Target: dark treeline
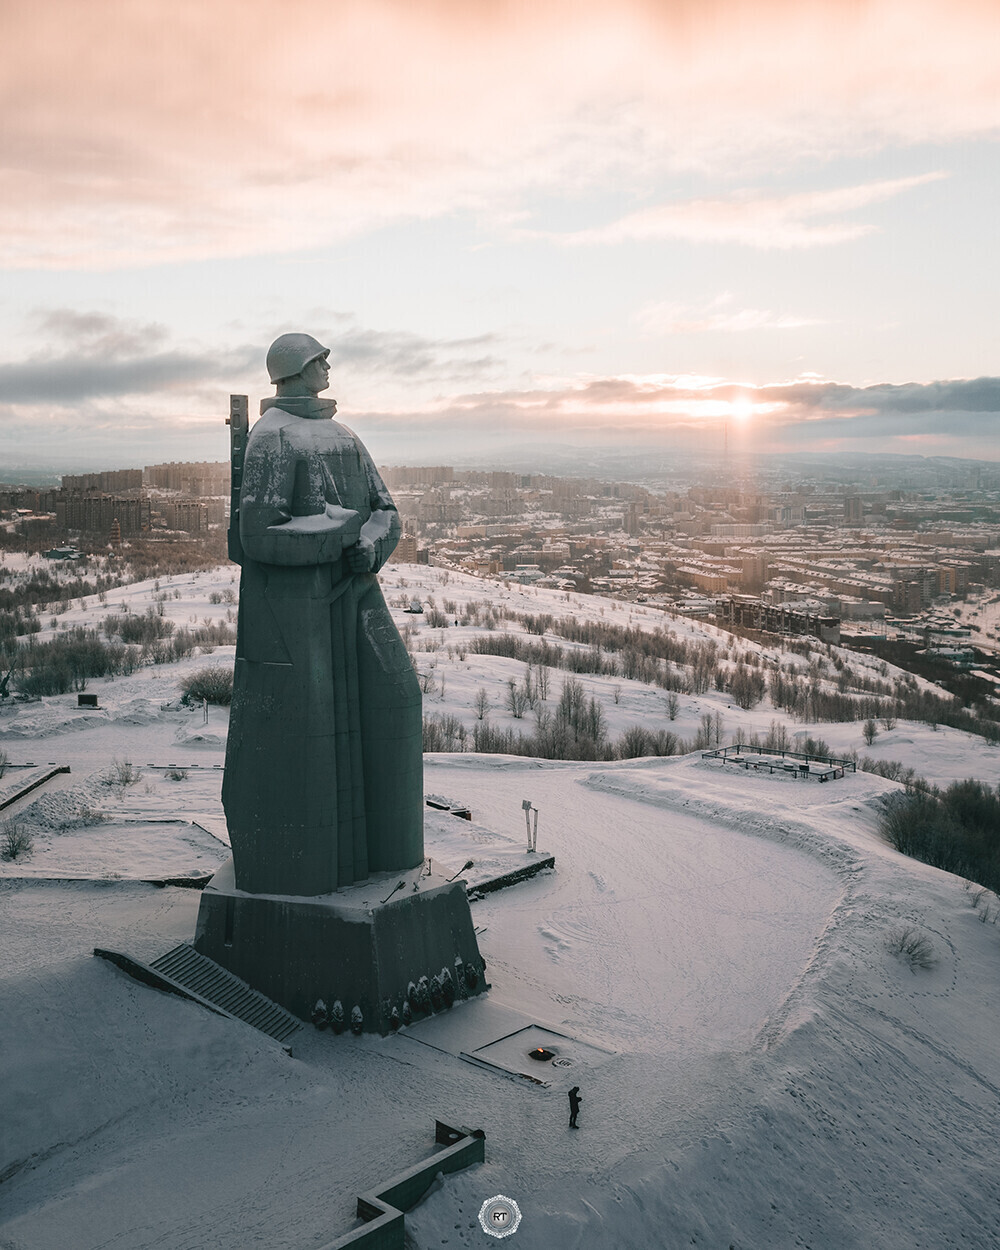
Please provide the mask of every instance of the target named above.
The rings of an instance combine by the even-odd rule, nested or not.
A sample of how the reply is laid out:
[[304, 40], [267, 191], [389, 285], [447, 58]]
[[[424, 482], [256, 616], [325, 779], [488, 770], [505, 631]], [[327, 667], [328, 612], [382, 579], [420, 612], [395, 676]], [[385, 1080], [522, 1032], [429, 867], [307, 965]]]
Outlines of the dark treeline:
[[71, 564], [75, 576], [59, 576], [67, 567], [57, 562], [52, 568], [32, 569], [28, 577], [19, 577], [0, 563], [0, 614], [20, 609], [42, 611], [57, 605], [151, 578], [175, 576], [215, 568], [226, 560], [224, 534], [213, 532], [200, 541], [165, 542], [152, 539], [137, 539], [113, 553], [99, 552]]
[[569, 675], [563, 682], [559, 700], [554, 709], [550, 709], [539, 699], [534, 699], [534, 729], [527, 733], [511, 728], [498, 728], [485, 719], [475, 722], [471, 735], [454, 715], [432, 714], [424, 716], [424, 751], [472, 751], [566, 760], [612, 760], [654, 755], [667, 756], [682, 753], [693, 747], [668, 730], [651, 731], [641, 726], [630, 726], [616, 741], [609, 740], [603, 708], [598, 700], [587, 696], [579, 680]]
[[542, 638], [537, 641], [507, 632], [481, 634], [469, 641], [468, 650], [474, 653], [496, 655], [518, 660], [539, 667], [553, 667], [580, 674], [615, 676], [657, 685], [668, 690], [702, 693], [710, 688], [716, 669], [716, 653], [712, 643], [699, 650], [699, 644], [690, 644], [664, 636], [663, 655], [658, 655], [653, 647], [642, 649], [626, 646], [620, 649], [608, 647], [599, 641], [587, 642], [584, 647], [566, 648]]
[[53, 625], [72, 603], [94, 595], [103, 603], [109, 590], [152, 577], [171, 576], [217, 567], [224, 555], [217, 535], [205, 542], [165, 542], [152, 539], [136, 540], [114, 553], [98, 552], [72, 564], [33, 569], [22, 578], [0, 565], [0, 678], [11, 672], [11, 687], [22, 695], [35, 696], [61, 694], [85, 689], [88, 679], [128, 674], [145, 664], [168, 662], [190, 656], [197, 646], [204, 651], [235, 642], [235, 629], [227, 622], [202, 624], [192, 628], [177, 628], [164, 615], [164, 603], [170, 592], [164, 591], [143, 615], [125, 611], [105, 617], [99, 630], [75, 625], [48, 641], [38, 642], [43, 613], [51, 612]]
[[995, 892], [1000, 891], [1000, 791], [975, 778], [952, 783], [944, 791], [933, 787], [916, 790], [898, 797], [884, 812], [880, 822], [882, 833], [897, 850], [931, 865], [967, 878]]
[[19, 606], [10, 611], [0, 611], [0, 649], [6, 644], [10, 644], [15, 638], [41, 632], [41, 623], [37, 615], [29, 611], [25, 614]]
[[53, 640], [19, 648], [14, 657], [14, 686], [20, 693], [28, 695], [56, 695], [85, 689], [89, 678], [110, 677], [134, 672], [141, 662], [139, 648], [104, 642], [96, 631], [76, 626]]
[[0, 613], [12, 612], [21, 609], [45, 609], [54, 604], [58, 604], [102, 592], [124, 583], [118, 578], [107, 575], [98, 575], [92, 581], [79, 577], [64, 579], [55, 578], [45, 569], [33, 571], [29, 578], [17, 581], [9, 586], [0, 584]]
[[872, 640], [856, 647], [859, 652], [873, 654], [886, 661], [944, 687], [949, 693], [969, 706], [981, 704], [993, 693], [989, 683], [973, 673], [954, 668], [932, 657], [926, 655], [924, 649], [914, 642], [882, 640]]
[[[500, 618], [521, 622], [532, 636], [489, 631], [470, 640], [467, 650], [573, 672], [638, 680], [671, 691], [700, 695], [712, 687], [729, 695], [742, 710], [752, 710], [768, 693], [774, 706], [803, 721], [849, 722], [894, 717], [959, 728], [1000, 743], [1000, 708], [984, 699], [969, 704], [959, 697], [924, 689], [911, 674], [891, 681], [888, 667], [881, 677], [868, 670], [856, 671], [839, 655], [818, 658], [813, 646], [798, 639], [788, 648], [811, 659], [807, 666], [779, 662], [752, 651], [740, 652], [734, 663], [726, 662], [717, 643], [683, 640], [662, 629], [648, 631], [607, 623], [509, 613], [500, 608]], [[542, 636], [547, 632], [580, 646], [565, 647]]]
[[32, 637], [5, 650], [0, 637], [0, 662], [5, 670], [13, 669], [12, 684], [19, 693], [31, 696], [54, 695], [85, 690], [89, 679], [127, 675], [145, 665], [167, 663], [186, 658], [199, 648], [204, 652], [235, 642], [235, 629], [227, 622], [210, 623], [190, 628], [178, 628], [151, 608], [144, 614], [110, 615], [104, 619], [102, 631], [79, 626], [71, 627], [50, 640], [39, 642]]
[[[581, 620], [571, 617], [556, 618], [526, 614], [515, 616], [531, 634], [551, 632], [564, 639], [587, 646], [598, 651], [611, 652], [621, 656], [649, 658], [691, 667], [704, 663], [714, 664], [719, 650], [714, 641], [697, 642], [684, 640], [661, 627], [648, 631], [632, 626], [623, 626], [610, 623]], [[636, 663], [632, 658], [625, 663]], [[630, 676], [625, 671], [619, 675]]]
[[119, 550], [119, 558], [128, 568], [128, 581], [140, 581], [152, 578], [168, 577], [209, 570], [227, 563], [227, 542], [225, 528], [219, 527], [196, 539], [185, 540], [145, 538], [134, 538]]

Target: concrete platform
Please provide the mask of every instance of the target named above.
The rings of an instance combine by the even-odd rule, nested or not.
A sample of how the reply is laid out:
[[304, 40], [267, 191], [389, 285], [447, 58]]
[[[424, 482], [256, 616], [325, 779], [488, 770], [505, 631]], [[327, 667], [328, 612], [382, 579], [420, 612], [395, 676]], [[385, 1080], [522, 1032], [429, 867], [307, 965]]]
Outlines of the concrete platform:
[[[202, 895], [194, 944], [195, 949], [301, 1019], [308, 1019], [317, 1000], [341, 1002], [348, 1025], [354, 1006], [362, 1010], [364, 1031], [389, 1032], [393, 1006], [401, 1013], [409, 985], [449, 970], [458, 996], [482, 993], [486, 983], [464, 883], [422, 874], [419, 868], [406, 873], [378, 874], [356, 885], [325, 895], [306, 897], [250, 894], [236, 889], [231, 859], [217, 872]], [[463, 975], [471, 967], [475, 978]]]
[[[574, 1084], [574, 1079], [614, 1057], [615, 1053], [590, 1041], [571, 1036], [555, 1027], [538, 1023], [532, 1016], [491, 997], [471, 1000], [435, 1017], [420, 1021], [400, 1032], [399, 1039], [426, 1045], [505, 1076], [525, 1079], [545, 1088]], [[530, 1058], [528, 1052], [540, 1046], [551, 1052], [553, 1058], [542, 1062]]]

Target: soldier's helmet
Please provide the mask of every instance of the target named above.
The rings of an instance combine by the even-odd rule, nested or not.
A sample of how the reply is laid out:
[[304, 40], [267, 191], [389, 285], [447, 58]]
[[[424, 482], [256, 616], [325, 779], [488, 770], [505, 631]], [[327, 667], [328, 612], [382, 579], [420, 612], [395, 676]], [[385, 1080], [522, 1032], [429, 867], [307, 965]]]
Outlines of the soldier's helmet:
[[312, 336], [302, 333], [287, 333], [280, 336], [271, 344], [266, 357], [266, 365], [271, 383], [276, 383], [282, 379], [297, 376], [312, 360], [329, 356], [329, 349], [325, 348]]

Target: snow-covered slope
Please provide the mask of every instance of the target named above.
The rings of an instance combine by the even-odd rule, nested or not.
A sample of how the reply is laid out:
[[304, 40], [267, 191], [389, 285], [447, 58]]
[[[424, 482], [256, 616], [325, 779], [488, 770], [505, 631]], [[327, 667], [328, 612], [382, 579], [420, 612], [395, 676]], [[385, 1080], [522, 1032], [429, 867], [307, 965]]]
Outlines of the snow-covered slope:
[[[510, 680], [523, 684], [526, 666], [520, 661], [470, 650], [478, 637], [508, 632], [537, 643], [520, 618], [529, 614], [647, 630], [666, 629], [676, 641], [716, 646], [720, 668], [731, 669], [741, 655], [752, 655], [807, 674], [830, 690], [836, 689], [834, 659], [855, 673], [892, 683], [902, 671], [846, 649], [820, 647], [811, 655], [741, 639], [715, 627], [644, 605], [481, 578], [426, 566], [389, 565], [379, 578], [398, 625], [409, 634], [410, 648], [423, 682], [425, 716], [457, 718], [470, 737], [477, 722], [476, 697], [481, 689], [489, 700], [488, 723], [529, 735], [535, 726], [530, 709], [517, 719], [506, 706]], [[825, 740], [834, 754], [855, 751], [877, 760], [898, 760], [937, 785], [973, 775], [994, 784], [1000, 780], [1000, 747], [961, 730], [898, 719], [890, 730], [880, 725], [873, 744], [865, 744], [862, 722], [801, 721], [773, 705], [766, 694], [752, 710], [742, 711], [729, 693], [712, 688], [697, 694], [676, 693], [676, 709], [671, 713], [669, 693], [659, 686], [622, 677], [578, 674], [586, 698], [596, 698], [612, 741], [633, 725], [670, 732], [690, 744], [709, 715], [722, 742], [768, 733], [772, 722], [785, 729], [792, 744], [809, 737]], [[221, 763], [227, 727], [226, 710], [212, 707], [207, 726], [200, 710], [177, 707], [182, 676], [211, 665], [231, 665], [234, 647], [219, 645], [174, 664], [153, 665], [114, 680], [93, 679], [86, 688], [99, 696], [100, 710], [77, 709], [75, 693], [0, 708], [0, 742], [15, 759], [57, 754], [52, 743], [84, 727], [88, 731], [74, 748], [96, 765], [113, 755], [152, 761], [164, 742], [163, 721], [174, 726], [170, 762]], [[140, 582], [77, 601], [56, 617], [43, 614], [44, 627], [34, 638], [43, 642], [77, 625], [99, 629], [110, 614], [156, 612], [180, 629], [210, 624], [235, 626], [237, 580], [231, 565], [213, 570]], [[554, 668], [549, 675], [548, 706], [554, 709], [567, 673]], [[550, 633], [546, 639], [568, 651], [587, 649]], [[432, 605], [450, 623], [444, 628], [427, 623]], [[427, 610], [423, 615], [410, 615], [405, 609], [416, 596]]]
[[[876, 833], [878, 807], [900, 787], [864, 772], [825, 785], [737, 770], [691, 756], [610, 763], [565, 763], [464, 753], [426, 756], [426, 789], [470, 804], [477, 822], [520, 841], [525, 797], [539, 809], [539, 847], [556, 855], [556, 871], [473, 904], [495, 1003], [613, 1054], [548, 1073], [548, 1089], [498, 1075], [420, 1042], [421, 1025], [387, 1039], [302, 1031], [290, 1059], [261, 1035], [138, 985], [89, 954], [99, 944], [150, 958], [193, 934], [198, 892], [145, 885], [162, 859], [176, 876], [197, 872], [226, 853], [218, 796], [226, 714], [176, 706], [179, 673], [232, 657], [225, 649], [95, 685], [102, 709], [79, 713], [67, 695], [0, 714], [0, 744], [16, 763], [69, 762], [74, 772], [13, 811], [36, 833], [35, 855], [0, 876], [0, 1055], [0, 1245], [6, 1250], [321, 1246], [353, 1225], [354, 1195], [427, 1154], [435, 1118], [486, 1129], [487, 1164], [441, 1182], [406, 1220], [414, 1247], [487, 1245], [475, 1217], [483, 1200], [499, 1192], [517, 1199], [525, 1217], [511, 1245], [554, 1250], [575, 1247], [994, 1247], [1000, 1240], [995, 1144], [1000, 1078], [994, 1007], [1000, 957], [997, 900], [889, 849]], [[900, 722], [873, 747], [939, 779], [976, 774], [995, 782], [997, 750], [968, 735]], [[681, 698], [676, 722], [665, 720], [663, 690], [622, 680], [617, 704], [608, 678], [582, 677], [613, 715], [691, 734], [706, 710], [766, 727], [774, 712], [738, 713], [718, 691]], [[473, 721], [472, 695], [486, 681], [505, 687], [502, 658], [457, 654], [464, 627], [422, 627], [415, 638], [445, 635], [433, 654], [447, 677], [439, 708]], [[553, 596], [420, 570], [422, 595], [531, 601], [518, 611], [563, 611]], [[179, 614], [226, 612], [206, 599], [229, 584], [229, 570], [186, 580]], [[454, 871], [464, 862], [459, 833], [427, 848]], [[132, 761], [142, 774], [131, 787], [104, 780], [113, 759]], [[456, 1039], [476, 1033], [475, 1002], [451, 1009]], [[652, 612], [573, 596], [573, 613]], [[390, 600], [413, 590], [412, 570], [399, 568], [383, 579]], [[861, 747], [859, 725], [821, 725], [825, 739]], [[567, 1087], [583, 1091], [579, 1133], [567, 1130]], [[155, 588], [130, 589], [137, 611]], [[113, 603], [71, 610], [104, 616]]]

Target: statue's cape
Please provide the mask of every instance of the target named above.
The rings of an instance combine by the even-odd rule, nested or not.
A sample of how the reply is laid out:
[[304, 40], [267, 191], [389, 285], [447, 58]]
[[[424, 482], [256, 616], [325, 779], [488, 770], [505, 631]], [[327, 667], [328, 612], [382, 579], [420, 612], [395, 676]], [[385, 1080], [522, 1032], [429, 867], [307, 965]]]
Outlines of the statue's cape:
[[321, 399], [316, 396], [274, 396], [261, 400], [260, 415], [272, 408], [277, 408], [292, 415], [312, 419], [333, 419], [337, 401]]

